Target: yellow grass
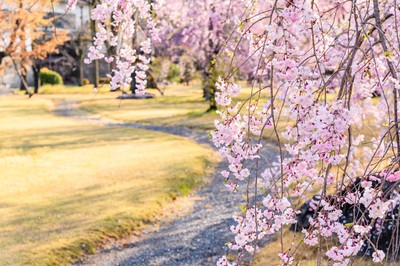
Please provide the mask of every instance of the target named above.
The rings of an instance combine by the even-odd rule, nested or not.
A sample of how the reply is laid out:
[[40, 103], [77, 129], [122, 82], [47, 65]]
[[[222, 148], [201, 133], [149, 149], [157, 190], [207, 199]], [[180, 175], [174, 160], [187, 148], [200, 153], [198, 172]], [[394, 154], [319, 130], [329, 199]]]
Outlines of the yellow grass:
[[[165, 96], [161, 96], [159, 92], [153, 89], [146, 90], [155, 95], [156, 99], [136, 100], [118, 100], [116, 99], [122, 92], [110, 92], [108, 84], [100, 85], [96, 94], [93, 92], [93, 85], [88, 85], [81, 87], [75, 86], [53, 85], [47, 85], [41, 86], [39, 93], [49, 98], [56, 99], [67, 98], [82, 101], [80, 108], [88, 112], [99, 115], [104, 118], [128, 122], [134, 122], [151, 123], [161, 125], [169, 125], [184, 126], [200, 130], [210, 130], [214, 129], [214, 120], [220, 117], [214, 112], [207, 112], [210, 103], [202, 98], [203, 93], [201, 85], [199, 81], [195, 81], [192, 85], [188, 86], [180, 84], [176, 84], [170, 85], [165, 88]], [[250, 87], [243, 83], [243, 88], [237, 99], [243, 102], [247, 98], [251, 91]], [[266, 98], [265, 91], [260, 97]]]
[[[80, 108], [91, 113], [97, 114], [104, 118], [128, 122], [139, 122], [152, 123], [160, 125], [171, 125], [186, 126], [201, 129], [210, 129], [214, 119], [218, 117], [215, 113], [210, 115], [205, 112], [208, 108], [208, 102], [202, 99], [202, 91], [199, 85], [192, 86], [176, 85], [170, 85], [165, 92], [165, 96], [161, 96], [154, 91], [149, 92], [156, 94], [157, 97], [153, 99], [137, 100], [121, 100], [115, 99], [119, 94], [113, 94], [99, 95], [90, 99], [83, 101]], [[208, 119], [209, 115], [212, 119]]]
[[118, 238], [157, 220], [164, 207], [178, 196], [185, 195], [204, 182], [204, 178], [212, 168], [215, 154], [208, 149], [185, 139], [166, 134], [136, 129], [103, 127], [88, 125], [64, 118], [57, 117], [51, 114], [52, 101], [37, 96], [29, 100], [23, 96], [0, 97], [0, 133], [0, 265], [65, 265], [85, 253], [94, 253], [96, 246], [109, 238]]
[[[44, 85], [40, 87], [39, 92], [41, 94], [89, 94], [94, 93], [94, 86], [90, 84], [89, 85], [85, 85], [81, 87], [77, 86], [54, 85]], [[104, 93], [109, 91], [109, 85], [105, 84], [100, 86], [102, 88], [97, 92], [101, 93]]]

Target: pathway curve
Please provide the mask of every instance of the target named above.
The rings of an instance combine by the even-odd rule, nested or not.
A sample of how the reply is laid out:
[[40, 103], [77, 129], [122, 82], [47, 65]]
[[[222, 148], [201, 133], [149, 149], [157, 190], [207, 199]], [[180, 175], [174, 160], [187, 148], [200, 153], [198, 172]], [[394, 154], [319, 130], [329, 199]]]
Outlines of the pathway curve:
[[[239, 212], [238, 206], [244, 203], [243, 191], [233, 194], [227, 191], [223, 185], [223, 177], [218, 173], [227, 167], [227, 162], [221, 162], [212, 176], [209, 185], [197, 191], [193, 196], [196, 200], [191, 212], [168, 223], [161, 223], [159, 230], [147, 234], [122, 246], [114, 246], [82, 260], [75, 265], [94, 265], [99, 266], [103, 265], [164, 266], [196, 266], [215, 265], [218, 258], [226, 253], [225, 243], [232, 240], [234, 236], [229, 229], [233, 222], [232, 215]], [[79, 102], [65, 101], [59, 103], [54, 111], [58, 115], [73, 118], [105, 126], [117, 126], [139, 128], [164, 132], [189, 138], [199, 143], [211, 145], [207, 132], [198, 131], [183, 127], [148, 125], [136, 123], [105, 122], [100, 118], [93, 118], [83, 111], [76, 108]], [[265, 156], [272, 159], [278, 152], [272, 145]]]

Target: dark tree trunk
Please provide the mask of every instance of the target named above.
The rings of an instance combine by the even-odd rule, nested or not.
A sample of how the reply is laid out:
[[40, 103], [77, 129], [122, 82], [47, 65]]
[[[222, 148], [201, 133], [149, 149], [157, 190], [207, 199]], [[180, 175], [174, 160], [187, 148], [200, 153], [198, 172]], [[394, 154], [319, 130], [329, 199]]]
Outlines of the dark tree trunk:
[[83, 68], [83, 59], [84, 55], [83, 46], [83, 31], [84, 25], [83, 20], [84, 22], [83, 15], [83, 7], [81, 7], [80, 10], [81, 12], [80, 17], [81, 23], [80, 27], [81, 27], [79, 31], [77, 43], [78, 47], [77, 51], [78, 51], [77, 55], [79, 72], [78, 75], [78, 84], [79, 86], [83, 86], [84, 85], [83, 82], [84, 75]]
[[79, 73], [78, 80], [79, 78], [78, 82], [79, 86], [83, 86], [84, 85], [83, 83], [84, 73], [83, 69], [84, 71], [83, 62], [83, 53], [82, 49], [78, 49], [80, 50], [78, 58], [79, 62], [78, 60], [79, 66]]
[[[106, 39], [105, 43], [108, 55], [108, 56], [113, 57], [115, 56], [117, 52], [117, 48], [114, 46], [112, 46], [108, 39], [107, 41]], [[112, 70], [116, 69], [116, 60], [113, 60], [109, 65], [109, 71], [112, 75]], [[113, 32], [117, 31], [117, 28], [111, 25], [113, 24], [111, 23], [110, 28], [111, 31]], [[114, 18], [112, 15], [111, 20], [112, 21], [110, 22], [114, 22]], [[120, 85], [120, 88], [114, 90], [117, 90], [122, 89]], [[110, 87], [111, 91], [113, 90]]]
[[203, 86], [203, 98], [207, 100], [208, 102], [210, 99], [210, 94], [208, 88], [205, 86]]
[[203, 78], [202, 84], [203, 82], [203, 97], [207, 100], [208, 100], [210, 105], [208, 111], [213, 111], [217, 110], [217, 105], [215, 99], [216, 90], [217, 74], [215, 69], [212, 63], [212, 58], [210, 57], [207, 61], [206, 65], [206, 69], [203, 71], [202, 80]]
[[160, 92], [161, 95], [164, 95], [164, 90], [161, 90], [158, 85], [156, 80], [150, 71], [147, 72], [148, 83], [148, 87], [150, 87], [154, 89], [155, 89]]
[[11, 58], [14, 69], [16, 73], [20, 79], [21, 82], [20, 87], [21, 90], [25, 90], [29, 97], [32, 97], [32, 94], [30, 90], [26, 81], [26, 75], [23, 74], [23, 71], [20, 71], [20, 70], [15, 62], [11, 56]]
[[33, 73], [34, 77], [34, 94], [37, 94], [39, 92], [40, 80], [40, 67], [38, 67], [32, 66]]
[[208, 101], [210, 100], [209, 85], [210, 73], [208, 69], [207, 69], [205, 70], [204, 71], [202, 77], [203, 96], [203, 98], [207, 100]]
[[[137, 38], [138, 38], [137, 34], [138, 24], [138, 14], [136, 11], [133, 17], [133, 18], [135, 22], [134, 27], [134, 35], [132, 39], [132, 48], [136, 48]], [[137, 87], [136, 84], [136, 71], [134, 71], [131, 76], [132, 80], [130, 89], [132, 94], [136, 94]]]
[[94, 60], [93, 78], [94, 83], [94, 87], [96, 87], [96, 89], [99, 85], [99, 64], [98, 60]]
[[132, 80], [130, 90], [132, 94], [135, 94], [137, 89], [136, 82], [136, 71], [134, 71], [131, 77], [132, 77]]
[[210, 106], [208, 111], [213, 111], [217, 110], [217, 106], [215, 98], [216, 90], [216, 81], [213, 77], [212, 80], [213, 83], [210, 84], [209, 92], [210, 96], [209, 103], [210, 101]]
[[[94, 87], [96, 87], [96, 89], [99, 85], [99, 64], [98, 60], [94, 60], [93, 63], [94, 64], [93, 71], [93, 77]], [[96, 23], [95, 21], [91, 19], [90, 21], [91, 31], [92, 38], [94, 38], [96, 35], [97, 30], [96, 29]], [[95, 4], [96, 4], [95, 1], [92, 1], [91, 10], [93, 9]]]
[[4, 52], [0, 52], [0, 66], [2, 63], [2, 61], [5, 56], [6, 58], [6, 53]]
[[[204, 77], [205, 79], [203, 85], [203, 93], [206, 99], [209, 100], [210, 105], [208, 111], [213, 111], [217, 110], [217, 105], [215, 100], [216, 88], [217, 75], [216, 70], [214, 66], [214, 60], [218, 54], [218, 44], [215, 44], [213, 39], [209, 37], [208, 44], [209, 48], [211, 52], [207, 57], [205, 67], [206, 67]], [[214, 30], [213, 20], [209, 18], [209, 25], [208, 29], [210, 33]], [[213, 6], [211, 11], [215, 12], [215, 8]]]
[[83, 43], [82, 38], [82, 33], [79, 33], [78, 40], [78, 44], [77, 42], [78, 47], [77, 52], [78, 70], [79, 71], [78, 76], [78, 84], [79, 86], [83, 86], [84, 70], [83, 62], [84, 56], [84, 52], [82, 47]]

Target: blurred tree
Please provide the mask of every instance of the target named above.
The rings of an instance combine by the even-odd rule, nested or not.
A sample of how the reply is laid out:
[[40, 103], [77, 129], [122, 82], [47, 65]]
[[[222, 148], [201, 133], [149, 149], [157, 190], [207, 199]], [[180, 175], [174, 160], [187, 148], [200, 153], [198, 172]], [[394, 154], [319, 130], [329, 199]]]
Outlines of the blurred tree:
[[186, 86], [189, 86], [190, 80], [191, 82], [194, 78], [195, 74], [195, 68], [194, 63], [192, 58], [188, 56], [182, 56], [179, 61], [179, 65], [181, 82], [186, 84]]
[[[96, 89], [99, 85], [99, 62], [100, 61], [96, 60], [92, 63], [94, 63], [93, 74], [93, 78], [94, 86]], [[90, 27], [93, 40], [94, 39], [96, 38], [97, 29], [95, 20], [90, 19]], [[96, 5], [100, 3], [102, 1], [94, 0], [88, 0], [90, 8], [90, 13], [92, 13], [92, 11], [96, 6]]]
[[39, 89], [39, 78], [43, 60], [51, 53], [57, 52], [57, 47], [68, 40], [67, 31], [63, 30], [56, 30], [52, 23], [54, 18], [46, 18], [47, 11], [51, 4], [51, 0], [3, 0], [0, 4], [0, 49], [4, 54], [4, 56], [9, 56], [12, 60], [15, 69], [21, 81], [22, 87], [31, 97], [32, 93], [29, 89], [26, 79], [28, 69], [31, 68], [34, 75], [34, 93], [37, 93]]
[[[93, 37], [91, 30], [93, 26], [92, 20], [89, 21], [92, 27], [88, 27], [84, 20], [84, 6], [87, 5], [92, 6], [94, 5], [93, 1], [89, 0], [81, 0], [79, 4], [80, 12], [80, 22], [79, 29], [71, 35], [71, 40], [67, 44], [67, 46], [71, 47], [75, 53], [76, 57], [76, 62], [78, 66], [79, 73], [78, 80], [78, 85], [83, 87], [84, 83], [84, 66], [83, 62], [90, 42]], [[94, 78], [94, 83], [99, 82], [99, 68], [95, 63], [93, 72]]]
[[[162, 33], [161, 37], [163, 41], [159, 45], [159, 51], [171, 54], [175, 54], [179, 57], [183, 54], [191, 57], [201, 71], [201, 75], [203, 86], [203, 97], [210, 101], [210, 105], [209, 110], [217, 110], [215, 99], [217, 76], [215, 68], [215, 61], [219, 58], [228, 57], [222, 54], [223, 49], [226, 44], [226, 40], [232, 37], [236, 26], [232, 20], [227, 19], [241, 13], [244, 7], [242, 1], [218, 0], [213, 0], [209, 1], [201, 0], [190, 1], [180, 0], [175, 0], [173, 4], [164, 6], [157, 14], [161, 21]], [[189, 75], [190, 71], [185, 74]]]

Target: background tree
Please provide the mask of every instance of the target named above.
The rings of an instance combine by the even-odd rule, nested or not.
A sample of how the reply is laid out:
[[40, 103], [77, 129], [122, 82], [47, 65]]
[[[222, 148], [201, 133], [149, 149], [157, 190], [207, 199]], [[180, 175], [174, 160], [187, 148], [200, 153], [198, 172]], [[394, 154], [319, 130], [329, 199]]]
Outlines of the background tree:
[[62, 44], [68, 39], [66, 31], [59, 30], [55, 31], [52, 22], [54, 18], [46, 18], [46, 11], [50, 5], [51, 1], [47, 0], [36, 1], [24, 0], [13, 1], [6, 0], [1, 2], [0, 18], [1, 16], [0, 36], [2, 36], [0, 44], [0, 50], [4, 51], [5, 56], [9, 56], [12, 60], [16, 71], [21, 80], [22, 85], [29, 95], [33, 94], [28, 87], [26, 79], [26, 74], [31, 67], [34, 74], [34, 93], [38, 93], [39, 85], [40, 69], [42, 66], [42, 61], [51, 53], [57, 52], [57, 47]]
[[[78, 5], [78, 7], [80, 10], [80, 20], [81, 24], [79, 26], [79, 31], [75, 32], [68, 43], [65, 43], [65, 45], [73, 50], [75, 54], [79, 72], [78, 83], [79, 87], [84, 85], [83, 81], [84, 77], [84, 60], [89, 46], [93, 37], [91, 30], [93, 27], [93, 25], [89, 26], [88, 24], [84, 22], [84, 13], [83, 15], [84, 10], [83, 6], [87, 4], [89, 5], [93, 5], [91, 0], [81, 0]], [[98, 83], [99, 72], [99, 68], [94, 65], [93, 76], [97, 78]], [[88, 22], [92, 24], [91, 20]], [[96, 82], [94, 82], [94, 83], [96, 87]], [[96, 81], [96, 78], [93, 79]]]
[[[170, 53], [184, 54], [195, 60], [197, 65], [200, 70], [203, 87], [203, 97], [210, 101], [210, 105], [209, 110], [216, 110], [217, 106], [215, 99], [216, 88], [215, 85], [218, 75], [215, 68], [215, 63], [218, 58], [224, 61], [228, 60], [221, 52], [232, 32], [232, 26], [235, 26], [230, 18], [240, 13], [243, 8], [242, 2], [225, 0], [221, 1], [208, 1], [200, 0], [190, 1], [176, 0], [173, 5], [167, 5], [161, 9], [157, 14], [162, 21], [162, 40], [161, 45], [169, 47], [165, 49]], [[220, 69], [224, 64], [219, 64]]]
[[194, 60], [189, 56], [184, 56], [186, 55], [179, 57], [179, 65], [181, 82], [189, 86], [190, 81], [191, 81], [194, 79], [195, 75], [195, 71]]
[[63, 44], [69, 39], [67, 31], [58, 29], [57, 31], [53, 31], [54, 27], [50, 27], [49, 25], [44, 29], [44, 31], [40, 37], [38, 34], [38, 38], [34, 39], [32, 43], [32, 49], [26, 56], [28, 57], [27, 61], [31, 66], [33, 71], [34, 79], [34, 93], [38, 93], [40, 84], [40, 72], [43, 65], [44, 60], [52, 53], [58, 53], [58, 47]]
[[[93, 73], [93, 78], [94, 86], [96, 89], [99, 85], [99, 62], [100, 61], [96, 60], [92, 63], [94, 64]], [[93, 39], [96, 38], [97, 30], [96, 22], [95, 20], [91, 18], [90, 21], [90, 28], [91, 34]], [[88, 0], [90, 7], [90, 13], [92, 13], [92, 11], [96, 6], [96, 5], [100, 3], [100, 1], [96, 0]]]
[[[158, 5], [144, 0], [135, 1], [127, 0], [128, 1], [111, 2], [106, 2], [96, 6], [92, 13], [92, 19], [97, 21], [98, 31], [94, 40], [94, 45], [89, 48], [87, 63], [104, 58], [106, 62], [111, 63], [115, 66], [110, 75], [111, 81], [110, 83], [112, 91], [121, 88], [130, 88], [133, 80], [135, 81], [135, 94], [139, 96], [144, 95], [147, 82], [146, 75], [150, 61], [149, 55], [152, 53], [151, 41], [154, 40], [158, 41], [158, 30], [153, 19], [153, 11], [158, 10]], [[114, 51], [111, 55], [105, 56], [104, 50], [113, 46]], [[118, 30], [107, 30], [111, 28]]]

